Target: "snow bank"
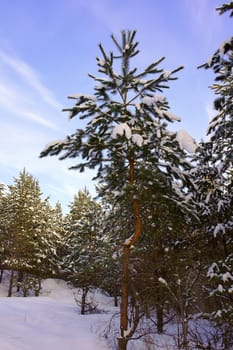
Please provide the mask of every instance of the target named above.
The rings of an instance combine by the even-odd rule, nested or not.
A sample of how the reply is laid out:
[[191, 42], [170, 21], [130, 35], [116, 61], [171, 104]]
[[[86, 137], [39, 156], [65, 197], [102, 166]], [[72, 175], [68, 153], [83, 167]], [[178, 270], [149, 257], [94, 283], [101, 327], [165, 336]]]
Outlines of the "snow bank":
[[59, 279], [47, 279], [42, 282], [42, 291], [41, 296], [46, 296], [50, 298], [55, 300], [59, 299], [63, 301], [64, 302], [72, 302], [74, 299], [73, 293], [73, 289], [64, 281]]

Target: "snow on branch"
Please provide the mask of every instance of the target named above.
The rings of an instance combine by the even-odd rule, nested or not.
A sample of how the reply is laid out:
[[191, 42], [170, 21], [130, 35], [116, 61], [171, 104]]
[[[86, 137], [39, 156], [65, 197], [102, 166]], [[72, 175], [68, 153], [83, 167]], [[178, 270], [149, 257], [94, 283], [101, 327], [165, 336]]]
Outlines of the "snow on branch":
[[111, 135], [112, 138], [117, 138], [117, 136], [121, 136], [125, 135], [127, 139], [130, 139], [132, 135], [132, 132], [129, 126], [125, 123], [120, 123], [122, 124], [117, 124], [114, 128]]
[[74, 94], [67, 97], [70, 99], [75, 99], [80, 100], [78, 99], [89, 100], [95, 101], [97, 100], [96, 96], [88, 94]]
[[145, 96], [143, 97], [141, 102], [144, 104], [148, 105], [146, 106], [151, 106], [157, 103], [158, 102], [165, 103], [166, 101], [166, 97], [162, 95], [156, 94], [151, 97], [149, 96]]
[[184, 130], [179, 130], [176, 134], [176, 140], [177, 140], [179, 144], [181, 149], [185, 150], [189, 153], [195, 153], [195, 152], [197, 148], [197, 144], [193, 137], [192, 137]]

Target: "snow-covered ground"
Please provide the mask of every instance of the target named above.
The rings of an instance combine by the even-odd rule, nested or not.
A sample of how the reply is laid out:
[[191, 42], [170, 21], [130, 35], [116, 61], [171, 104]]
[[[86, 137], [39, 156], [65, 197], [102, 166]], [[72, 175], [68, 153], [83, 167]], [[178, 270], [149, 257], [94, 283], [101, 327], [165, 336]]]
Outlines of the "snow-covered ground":
[[[109, 349], [106, 340], [99, 335], [101, 331], [107, 324], [113, 313], [109, 312], [80, 316], [80, 311], [74, 299], [73, 290], [69, 288], [64, 281], [48, 279], [44, 281], [42, 297], [16, 297], [6, 298], [6, 285], [0, 284], [0, 350], [101, 350], [105, 350]], [[106, 305], [106, 310], [114, 309], [110, 304], [112, 300], [100, 294], [102, 306]]]
[[[56, 279], [48, 279], [43, 281], [42, 286], [42, 291], [39, 297], [18, 297], [16, 292], [13, 297], [7, 299], [7, 281], [0, 283], [0, 350], [111, 350], [116, 349], [117, 342], [116, 339], [119, 328], [119, 317], [114, 318], [113, 315], [119, 315], [119, 309], [113, 306], [113, 298], [107, 296], [100, 292], [96, 291], [94, 295], [94, 299], [97, 305], [97, 312], [85, 315], [80, 315], [80, 309], [75, 300], [77, 296], [77, 290], [71, 288], [66, 282]], [[140, 350], [151, 349], [141, 340], [129, 342], [128, 350]], [[159, 336], [157, 345], [159, 349], [174, 349], [173, 344], [171, 348], [171, 339]]]
[[[94, 299], [97, 306], [97, 312], [85, 315], [80, 315], [80, 309], [75, 300], [77, 297], [77, 291], [69, 286], [64, 281], [56, 279], [48, 279], [43, 281], [42, 286], [42, 294], [38, 297], [20, 297], [15, 293], [13, 297], [7, 299], [7, 280], [0, 284], [0, 350], [115, 350], [117, 347], [116, 339], [119, 329], [119, 309], [113, 306], [113, 299], [98, 291], [95, 292]], [[129, 342], [128, 350], [147, 350], [151, 349], [168, 350], [172, 350], [177, 349], [175, 337], [177, 324], [171, 324], [167, 329], [166, 334], [160, 335], [153, 331], [151, 336]], [[205, 331], [206, 325], [202, 324], [201, 329]], [[118, 317], [112, 317], [117, 314]], [[193, 350], [198, 348], [192, 347]]]

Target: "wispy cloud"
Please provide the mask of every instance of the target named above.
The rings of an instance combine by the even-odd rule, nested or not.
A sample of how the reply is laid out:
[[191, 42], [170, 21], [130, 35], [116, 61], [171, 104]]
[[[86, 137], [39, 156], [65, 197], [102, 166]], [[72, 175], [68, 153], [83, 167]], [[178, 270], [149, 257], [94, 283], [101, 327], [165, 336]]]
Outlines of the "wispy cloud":
[[38, 75], [32, 67], [25, 62], [21, 60], [11, 56], [5, 52], [1, 50], [0, 51], [0, 59], [4, 64], [8, 66], [15, 72], [19, 75], [20, 75], [22, 79], [38, 93], [42, 99], [52, 107], [58, 110], [61, 110], [62, 106], [61, 105], [56, 99], [48, 88], [42, 84], [38, 76]]
[[190, 26], [192, 26], [194, 31], [198, 34], [200, 40], [204, 43], [209, 46], [216, 45], [216, 39], [225, 33], [224, 20], [223, 16], [219, 16], [216, 10], [216, 5], [217, 7], [216, 1], [209, 1], [197, 0], [193, 1], [187, 0], [183, 0], [183, 4], [181, 1], [181, 6], [183, 6], [186, 16], [189, 16], [189, 20]]
[[0, 69], [2, 66], [2, 75], [0, 85], [0, 108], [14, 116], [20, 118], [34, 122], [42, 126], [55, 130], [59, 129], [51, 120], [51, 118], [47, 119], [42, 115], [52, 114], [54, 110], [59, 111], [63, 108], [61, 105], [53, 95], [53, 94], [47, 87], [42, 84], [38, 75], [34, 69], [25, 62], [10, 55], [2, 50], [0, 50]]
[[47, 127], [51, 129], [57, 130], [59, 128], [55, 124], [48, 120], [44, 118], [37, 112], [33, 111], [32, 107], [28, 105], [23, 93], [7, 83], [2, 83], [0, 86], [0, 107], [14, 115], [37, 123], [43, 126]]
[[51, 203], [55, 204], [57, 200], [61, 200], [65, 206], [71, 201], [73, 196], [80, 189], [85, 187], [88, 182], [88, 187], [93, 195], [95, 195], [94, 185], [91, 181], [95, 174], [95, 172], [90, 170], [80, 173], [78, 171], [68, 170], [68, 167], [75, 163], [73, 160], [68, 160], [60, 161], [54, 157], [49, 157], [40, 159], [39, 155], [44, 145], [47, 141], [48, 135], [39, 128], [32, 128], [28, 125], [20, 123], [16, 124], [8, 123], [7, 120], [1, 122], [1, 130], [4, 130], [0, 138], [0, 165], [1, 171], [0, 183], [10, 184], [14, 177], [24, 168], [36, 177], [40, 178], [41, 190], [47, 196], [51, 196]]

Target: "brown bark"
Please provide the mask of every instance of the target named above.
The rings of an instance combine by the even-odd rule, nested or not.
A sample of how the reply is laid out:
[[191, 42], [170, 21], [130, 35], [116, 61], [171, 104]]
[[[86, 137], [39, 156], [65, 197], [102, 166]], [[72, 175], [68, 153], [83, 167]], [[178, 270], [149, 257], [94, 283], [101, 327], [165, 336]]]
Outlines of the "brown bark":
[[82, 290], [81, 305], [81, 315], [84, 315], [86, 310], [85, 311], [86, 303], [86, 299], [89, 289], [88, 287], [83, 287]]
[[1, 268], [0, 279], [0, 284], [2, 282], [4, 270], [2, 269]]
[[121, 300], [121, 318], [120, 325], [122, 333], [128, 329], [128, 293], [129, 285], [128, 287], [129, 277], [129, 262], [130, 246], [124, 246], [123, 257], [123, 272], [122, 281]]
[[10, 279], [8, 291], [8, 297], [11, 297], [12, 296], [12, 292], [14, 279], [14, 270], [11, 270], [11, 274]]
[[126, 350], [127, 348], [127, 341], [128, 343], [127, 339], [123, 338], [119, 338], [118, 341], [118, 350]]
[[157, 319], [157, 330], [159, 334], [163, 333], [163, 306], [161, 305], [157, 305], [156, 309]]
[[[142, 226], [140, 212], [139, 201], [136, 195], [132, 192], [132, 197], [131, 199], [133, 208], [135, 223], [135, 230], [133, 235], [128, 239], [124, 242], [123, 253], [122, 289], [121, 292], [121, 314], [120, 320], [121, 336], [118, 340], [118, 350], [127, 350], [127, 345], [128, 340], [132, 335], [130, 331], [130, 335], [126, 336], [125, 333], [128, 329], [128, 308], [129, 286], [129, 264], [130, 250], [131, 246], [135, 245], [141, 234], [142, 230]], [[129, 179], [130, 185], [134, 185], [135, 181], [134, 174], [134, 162], [133, 158], [129, 158]]]

